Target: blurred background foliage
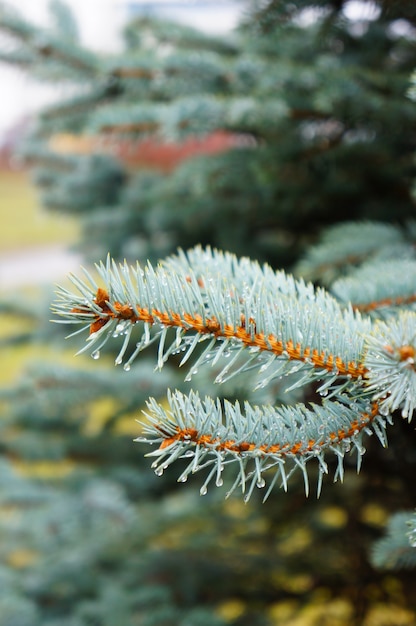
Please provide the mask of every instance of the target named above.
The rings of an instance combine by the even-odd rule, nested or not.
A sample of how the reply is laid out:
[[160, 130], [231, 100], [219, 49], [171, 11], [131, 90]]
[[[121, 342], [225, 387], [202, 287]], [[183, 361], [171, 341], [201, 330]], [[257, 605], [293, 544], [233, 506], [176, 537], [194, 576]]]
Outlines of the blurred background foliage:
[[[207, 36], [187, 26], [140, 17], [125, 27], [125, 50], [117, 55], [99, 55], [83, 48], [77, 39], [77, 27], [62, 2], [53, 2], [54, 28], [40, 30], [6, 5], [0, 5], [1, 59], [45, 81], [59, 81], [68, 86], [69, 97], [43, 111], [18, 153], [36, 182], [41, 210], [23, 173], [3, 172], [0, 180], [4, 215], [0, 234], [3, 251], [16, 234], [20, 245], [69, 244], [87, 265], [108, 255], [131, 261], [157, 258], [197, 243], [210, 244], [291, 270], [326, 227], [348, 220], [373, 219], [405, 226], [414, 215], [416, 105], [406, 96], [416, 63], [414, 3], [403, 0], [358, 3], [361, 13], [351, 17], [351, 2], [340, 0], [247, 2], [241, 26], [227, 37]], [[186, 387], [180, 374], [170, 368], [153, 375], [153, 361], [143, 360], [127, 374], [114, 368], [111, 351], [94, 364], [86, 357], [73, 358], [75, 347], [49, 319], [53, 280], [49, 288], [4, 289], [0, 303], [2, 352], [0, 512], [0, 626], [208, 626], [413, 626], [416, 622], [414, 571], [376, 568], [371, 559], [372, 545], [382, 534], [390, 512], [414, 508], [415, 433], [410, 424], [399, 422], [389, 435], [388, 451], [370, 440], [361, 476], [347, 470], [344, 486], [327, 484], [320, 499], [305, 500], [302, 483], [294, 484], [289, 495], [277, 492], [262, 506], [256, 496], [244, 506], [238, 496], [224, 502], [222, 490], [214, 490], [201, 499], [191, 484], [177, 485], [174, 473], [161, 481], [153, 473], [143, 447], [131, 441], [139, 432], [140, 411], [149, 394], [163, 399], [166, 387]], [[247, 389], [226, 389], [228, 397], [243, 397]], [[203, 377], [199, 382], [205, 393], [212, 383]]]

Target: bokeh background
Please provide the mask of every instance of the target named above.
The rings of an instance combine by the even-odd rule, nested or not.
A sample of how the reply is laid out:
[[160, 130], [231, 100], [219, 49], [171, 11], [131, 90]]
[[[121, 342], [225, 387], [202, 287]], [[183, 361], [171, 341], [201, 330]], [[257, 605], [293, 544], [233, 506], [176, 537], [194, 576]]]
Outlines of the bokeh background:
[[[191, 83], [229, 95], [216, 59], [241, 54], [237, 88], [251, 94], [260, 108], [257, 84], [294, 108], [290, 122], [280, 122], [278, 106], [274, 126], [264, 111], [242, 122], [237, 136], [215, 131], [202, 138], [184, 136], [173, 145], [140, 144], [140, 151], [131, 153], [123, 142], [114, 141], [114, 159], [87, 141], [81, 129], [55, 136], [56, 163], [37, 147], [23, 159], [20, 146], [44, 108], [69, 95], [66, 87], [44, 84], [23, 70], [1, 64], [0, 140], [1, 150], [0, 191], [0, 347], [1, 426], [0, 461], [0, 626], [328, 626], [413, 626], [416, 622], [416, 588], [413, 570], [377, 569], [371, 559], [372, 545], [383, 535], [390, 513], [414, 507], [415, 434], [411, 424], [396, 428], [389, 451], [370, 440], [361, 476], [348, 466], [344, 486], [327, 484], [320, 500], [305, 501], [302, 482], [294, 480], [290, 495], [278, 494], [262, 506], [260, 494], [244, 505], [239, 497], [224, 501], [224, 492], [213, 489], [201, 500], [198, 483], [178, 486], [175, 473], [156, 478], [142, 449], [131, 441], [138, 433], [137, 419], [148, 395], [163, 398], [167, 386], [183, 385], [183, 378], [167, 368], [155, 377], [152, 357], [137, 364], [129, 376], [115, 368], [111, 350], [96, 363], [87, 355], [73, 356], [79, 346], [49, 321], [55, 281], [67, 285], [67, 274], [104, 257], [109, 249], [119, 258], [173, 250], [168, 246], [196, 244], [194, 238], [290, 266], [328, 225], [351, 219], [405, 220], [414, 215], [414, 169], [416, 107], [405, 94], [416, 59], [414, 44], [415, 15], [402, 18], [399, 1], [389, 29], [380, 18], [380, 2], [328, 2], [340, 19], [326, 46], [313, 33], [300, 40], [296, 28], [273, 40], [273, 23], [280, 20], [281, 2], [258, 2], [258, 32], [247, 29], [247, 48], [233, 48], [233, 29], [247, 14], [248, 2], [187, 0], [179, 1], [68, 0], [78, 22], [82, 44], [101, 56], [123, 54], [122, 27], [138, 17], [158, 17], [201, 29], [189, 45]], [[49, 25], [47, 1], [20, 0], [18, 8], [29, 22]], [[66, 194], [66, 210], [47, 209], [51, 171]], [[215, 53], [205, 59], [209, 79], [192, 74], [193, 44]], [[187, 83], [168, 79], [166, 101], [187, 94]], [[270, 81], [252, 68], [271, 59], [278, 68]], [[69, 163], [80, 177], [66, 180], [58, 166], [74, 153], [77, 160]], [[95, 206], [75, 207], [83, 183]], [[331, 112], [307, 125], [310, 104]], [[179, 49], [186, 34], [171, 26], [161, 39], [175, 38]], [[344, 69], [344, 54], [353, 79], [337, 81], [337, 68]], [[145, 242], [131, 236], [132, 226], [155, 237]], [[145, 88], [128, 83], [125, 91], [144, 99]], [[210, 380], [202, 376], [201, 389], [214, 393]], [[314, 11], [304, 14], [304, 25], [314, 23]], [[362, 82], [354, 79], [364, 65], [368, 72]], [[244, 397], [246, 389], [231, 389], [236, 398]], [[129, 41], [137, 44], [133, 27]], [[105, 205], [108, 194], [115, 202]]]

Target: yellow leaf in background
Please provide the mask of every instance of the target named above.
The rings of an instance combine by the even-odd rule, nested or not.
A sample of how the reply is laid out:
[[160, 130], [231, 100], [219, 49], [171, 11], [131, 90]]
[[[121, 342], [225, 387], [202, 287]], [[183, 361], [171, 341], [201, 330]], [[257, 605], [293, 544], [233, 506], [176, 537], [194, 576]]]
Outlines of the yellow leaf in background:
[[271, 606], [268, 611], [268, 615], [272, 624], [280, 624], [285, 625], [297, 612], [300, 604], [296, 601], [291, 599], [292, 600], [285, 600], [276, 603]]
[[224, 502], [224, 507], [227, 515], [238, 520], [245, 519], [250, 515], [250, 503], [246, 504], [242, 499], [230, 498]]
[[105, 425], [113, 416], [117, 412], [118, 404], [114, 398], [108, 397], [104, 397], [92, 402], [89, 406], [88, 417], [85, 421], [82, 427], [82, 434], [86, 436], [94, 436], [100, 433]]
[[345, 526], [347, 522], [347, 514], [345, 510], [340, 507], [336, 506], [329, 506], [319, 511], [318, 518], [321, 524], [331, 528], [341, 528]]
[[128, 413], [118, 418], [116, 422], [114, 427], [113, 432], [118, 435], [123, 435], [127, 436], [130, 435], [133, 437], [138, 437], [142, 431], [142, 427], [137, 421], [140, 411], [132, 413]]
[[308, 547], [309, 547], [312, 541], [312, 535], [309, 529], [302, 527], [294, 528], [279, 542], [279, 552], [284, 556], [290, 556], [303, 551]]
[[76, 463], [67, 459], [57, 461], [53, 460], [30, 461], [16, 460], [12, 462], [13, 466], [17, 473], [23, 476], [40, 479], [44, 479], [63, 478], [67, 476], [77, 467]]
[[317, 593], [316, 598], [312, 597], [310, 602], [301, 607], [289, 601], [273, 604], [269, 613], [272, 626], [351, 626], [352, 621], [353, 608], [351, 603], [345, 599], [341, 598], [328, 599], [324, 602]]
[[0, 379], [1, 385], [8, 385], [17, 379], [22, 373], [26, 364], [31, 360], [35, 360], [40, 354], [40, 350], [38, 345], [32, 344], [22, 345], [15, 345], [7, 346], [2, 349], [2, 358], [0, 364]]
[[22, 569], [31, 565], [38, 559], [39, 553], [33, 550], [27, 549], [21, 548], [23, 549], [17, 549], [8, 554], [6, 558], [7, 564], [12, 567], [16, 569]]
[[369, 503], [362, 508], [360, 517], [363, 522], [367, 524], [380, 527], [384, 527], [386, 523], [388, 517], [388, 513], [384, 508], [377, 504], [373, 503]]
[[284, 573], [276, 573], [272, 574], [273, 585], [279, 590], [283, 590], [291, 594], [302, 595], [313, 588], [315, 581], [314, 577], [312, 575], [305, 573], [288, 575], [285, 571]]
[[19, 333], [29, 332], [35, 328], [35, 324], [34, 320], [22, 315], [22, 316], [14, 314], [0, 314], [0, 338], [4, 339]]
[[[75, 217], [42, 210], [34, 188], [28, 172], [24, 170], [0, 171], [0, 212], [2, 219], [0, 234], [0, 251], [1, 261], [6, 261], [10, 252], [21, 251], [26, 248], [30, 250], [38, 249], [43, 246], [54, 246], [62, 244], [71, 244], [79, 238], [80, 227], [79, 222]], [[34, 282], [29, 279], [28, 284]]]
[[416, 616], [415, 612], [406, 609], [396, 604], [389, 604], [381, 603], [370, 608], [363, 622], [363, 626], [415, 626], [416, 622]]
[[236, 599], [230, 599], [223, 602], [217, 607], [216, 612], [221, 618], [227, 622], [231, 622], [243, 615], [246, 609], [246, 605], [242, 600]]
[[[101, 432], [108, 421], [112, 419], [119, 409], [118, 402], [113, 398], [107, 396], [94, 401], [89, 405], [88, 419], [84, 422], [82, 433], [87, 436], [94, 436]], [[131, 413], [126, 413], [117, 417], [112, 428], [112, 433], [123, 436], [124, 435], [130, 436], [134, 438], [139, 436], [142, 430], [142, 426], [138, 422], [143, 416], [141, 410], [142, 407], [138, 407], [137, 410]]]
[[62, 154], [91, 154], [94, 149], [94, 137], [83, 135], [76, 135], [68, 133], [58, 133], [53, 135], [49, 142], [49, 147], [55, 152]]

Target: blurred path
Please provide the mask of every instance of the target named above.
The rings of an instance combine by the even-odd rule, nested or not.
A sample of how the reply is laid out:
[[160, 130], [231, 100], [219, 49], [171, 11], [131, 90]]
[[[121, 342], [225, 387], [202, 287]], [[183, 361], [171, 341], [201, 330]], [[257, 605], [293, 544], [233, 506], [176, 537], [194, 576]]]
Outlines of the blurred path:
[[70, 271], [77, 271], [82, 263], [81, 255], [67, 250], [63, 245], [59, 244], [50, 246], [4, 252], [0, 252], [0, 290], [22, 287], [23, 286], [34, 286], [42, 284], [47, 284], [51, 285], [55, 280], [59, 280], [66, 276]]
[[70, 272], [78, 269], [81, 262], [81, 256], [70, 249], [78, 239], [79, 226], [76, 219], [49, 213], [41, 208], [37, 194], [29, 176], [25, 170], [9, 169], [9, 153], [5, 152], [2, 164], [0, 160], [0, 214], [2, 221], [0, 232], [0, 291], [17, 289], [23, 287], [38, 286], [44, 284], [52, 285], [63, 278]]

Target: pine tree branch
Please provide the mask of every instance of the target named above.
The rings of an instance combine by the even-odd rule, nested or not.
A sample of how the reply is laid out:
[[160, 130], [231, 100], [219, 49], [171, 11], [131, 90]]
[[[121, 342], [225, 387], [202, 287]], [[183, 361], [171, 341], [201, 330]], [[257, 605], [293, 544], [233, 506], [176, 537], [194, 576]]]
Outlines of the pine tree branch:
[[373, 260], [350, 272], [347, 277], [338, 279], [332, 286], [331, 291], [343, 302], [351, 302], [354, 309], [360, 311], [369, 313], [374, 312], [380, 316], [383, 312], [385, 315], [404, 307], [409, 308], [416, 302], [415, 284], [416, 278], [416, 260], [409, 258], [393, 260]]
[[367, 379], [367, 390], [373, 394], [373, 400], [382, 400], [382, 412], [387, 413], [400, 409], [403, 417], [411, 421], [416, 405], [416, 314], [412, 311], [403, 311], [396, 317], [389, 319], [386, 323], [378, 320], [375, 324], [373, 332], [367, 337], [367, 351], [365, 363], [368, 368]]
[[5, 7], [0, 6], [0, 28], [24, 44], [27, 48], [32, 50], [33, 54], [40, 60], [54, 60], [68, 67], [77, 72], [85, 73], [90, 76], [97, 74], [98, 67], [95, 55], [68, 39], [58, 39], [46, 30], [41, 30], [34, 27], [23, 19], [15, 12], [10, 10]]
[[381, 300], [368, 302], [369, 303], [354, 304], [353, 307], [356, 310], [366, 312], [374, 311], [378, 309], [392, 308], [396, 308], [402, 306], [407, 306], [416, 302], [416, 294], [412, 294], [408, 296], [399, 296], [395, 298], [385, 298]]
[[386, 536], [376, 542], [373, 548], [372, 555], [372, 562], [375, 567], [382, 569], [413, 569], [416, 565], [416, 555], [415, 528], [416, 516], [414, 512], [410, 511], [404, 511], [391, 516], [388, 522]]
[[54, 120], [55, 123], [65, 127], [65, 117], [69, 115], [84, 113], [86, 114], [90, 113], [92, 107], [102, 103], [108, 97], [108, 89], [106, 85], [102, 84], [96, 84], [89, 87], [89, 92], [48, 107], [41, 113], [40, 120], [42, 123]]
[[[198, 354], [191, 366], [186, 381], [203, 365], [220, 366], [221, 359], [227, 359], [215, 380], [220, 383], [248, 371], [257, 370], [259, 388], [278, 377], [296, 375], [292, 388], [307, 385], [312, 381], [322, 381], [316, 392], [326, 397], [321, 405], [308, 408], [301, 404], [285, 408], [252, 407], [246, 402], [244, 415], [238, 405], [221, 405], [208, 399], [203, 403], [195, 393], [187, 397], [177, 392], [169, 396], [170, 412], [150, 401], [148, 414], [151, 424], [146, 441], [161, 444], [154, 454], [156, 471], [160, 472], [178, 458], [192, 456], [192, 460], [181, 480], [185, 480], [189, 473], [210, 467], [202, 492], [214, 476], [220, 484], [222, 467], [237, 461], [239, 471], [233, 489], [251, 482], [246, 495], [250, 497], [255, 485], [264, 486], [262, 472], [274, 467], [276, 471], [266, 497], [280, 476], [284, 486], [295, 467], [302, 471], [307, 489], [306, 462], [316, 457], [323, 474], [325, 452], [330, 451], [338, 457], [337, 477], [342, 477], [344, 453], [352, 446], [358, 451], [357, 468], [363, 452], [362, 437], [371, 428], [386, 446], [385, 428], [391, 414], [398, 409], [410, 420], [416, 405], [416, 314], [407, 310], [392, 321], [373, 323], [349, 307], [345, 309], [327, 292], [244, 258], [239, 260], [233, 255], [199, 247], [168, 259], [155, 268], [150, 264], [133, 268], [110, 261], [96, 267], [105, 287], [100, 287], [86, 271], [87, 281], [71, 276], [80, 296], [61, 288], [53, 310], [67, 322], [82, 325], [74, 334], [85, 331], [88, 335], [86, 344], [79, 352], [89, 351], [98, 359], [100, 349], [110, 340], [122, 336], [122, 343], [115, 364], [122, 363], [132, 343], [133, 347], [124, 365], [126, 371], [145, 346], [156, 343], [159, 369], [172, 354], [183, 352], [181, 366]], [[294, 462], [288, 474], [283, 466], [288, 457]]]
[[159, 444], [159, 448], [146, 456], [157, 457], [152, 466], [159, 476], [178, 458], [192, 458], [179, 478], [178, 482], [186, 482], [189, 475], [209, 467], [208, 475], [200, 490], [201, 495], [206, 495], [208, 484], [214, 479], [217, 486], [224, 484], [222, 474], [225, 467], [231, 465], [238, 467], [237, 477], [227, 496], [240, 486], [247, 502], [256, 486], [261, 489], [267, 485], [263, 473], [273, 470], [274, 474], [265, 495], [264, 500], [269, 496], [277, 481], [287, 490], [288, 480], [295, 470], [300, 470], [303, 474], [306, 495], [310, 492], [306, 464], [314, 458], [319, 466], [317, 492], [321, 491], [323, 475], [329, 473], [325, 458], [326, 450], [337, 455], [338, 464], [334, 479], [343, 479], [343, 462], [345, 454], [353, 449], [357, 451], [357, 469], [359, 470], [364, 449], [362, 443], [363, 434], [372, 426], [385, 446], [385, 420], [379, 416], [377, 402], [370, 406], [363, 403], [350, 408], [338, 402], [325, 401], [322, 406], [307, 407], [299, 404], [294, 407], [253, 407], [247, 401], [242, 412], [240, 405], [227, 402], [223, 406], [209, 398], [202, 399], [192, 391], [188, 397], [177, 391], [168, 395], [169, 411], [153, 399], [148, 402], [148, 410], [145, 414], [149, 421], [144, 426], [144, 435], [135, 441]]
[[226, 55], [235, 56], [240, 50], [240, 44], [230, 36], [225, 38], [202, 33], [200, 30], [167, 19], [153, 18], [150, 16], [144, 16], [134, 20], [127, 25], [124, 31], [125, 38], [130, 51], [132, 52], [143, 49], [151, 49], [156, 45], [166, 45], [167, 44], [186, 51], [192, 50], [201, 52], [208, 51], [214, 51]]
[[[277, 358], [279, 369], [291, 369], [295, 359], [313, 377], [313, 370], [317, 370], [317, 376], [324, 372], [334, 378], [348, 376], [359, 380], [366, 372], [362, 363], [363, 343], [359, 331], [368, 330], [367, 322], [350, 311], [344, 311], [329, 294], [286, 275], [243, 259], [241, 264], [231, 255], [196, 249], [190, 252], [188, 261], [185, 256], [169, 261], [155, 269], [150, 265], [143, 269], [139, 266], [135, 269], [113, 263], [102, 264], [97, 268], [105, 284], [105, 289], [72, 277], [82, 296], [75, 296], [64, 290], [60, 292], [60, 301], [55, 306], [55, 312], [75, 323], [83, 323], [88, 332], [87, 349], [102, 347], [115, 333], [128, 332], [121, 352], [126, 352], [132, 328], [139, 322], [144, 324], [145, 332], [142, 338], [141, 349], [150, 341], [149, 327], [158, 327], [157, 336], [160, 342], [159, 363], [160, 368], [172, 352], [187, 347], [183, 362], [187, 361], [200, 341], [211, 340], [197, 362], [219, 359], [217, 342], [221, 344], [221, 352], [231, 349], [235, 352], [248, 349], [250, 358], [259, 361], [262, 371], [268, 369]], [[335, 341], [327, 329], [338, 326], [344, 340]], [[166, 349], [167, 330], [174, 327], [177, 332], [172, 344]], [[203, 275], [196, 274], [204, 262], [213, 261], [213, 270], [206, 269]], [[227, 373], [232, 368], [228, 362]], [[121, 362], [121, 353], [116, 361]], [[133, 356], [126, 363], [131, 364]]]
[[297, 265], [296, 274], [312, 280], [320, 280], [326, 284], [334, 282], [334, 276], [344, 269], [364, 262], [379, 255], [387, 255], [389, 249], [395, 252], [390, 256], [397, 256], [399, 248], [403, 245], [403, 251], [408, 249], [403, 230], [394, 225], [373, 221], [355, 221], [353, 222], [342, 222], [326, 229], [317, 243], [309, 248], [307, 252]]

